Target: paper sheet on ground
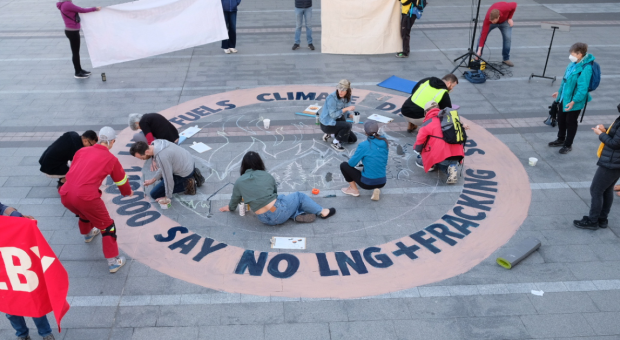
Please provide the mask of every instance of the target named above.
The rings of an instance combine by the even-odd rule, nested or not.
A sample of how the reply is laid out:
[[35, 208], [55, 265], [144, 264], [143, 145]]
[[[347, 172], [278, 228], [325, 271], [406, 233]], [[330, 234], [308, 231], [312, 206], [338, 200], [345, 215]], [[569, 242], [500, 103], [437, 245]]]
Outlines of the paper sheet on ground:
[[389, 123], [393, 121], [393, 119], [391, 118], [376, 114], [373, 114], [367, 118], [382, 123]]
[[131, 2], [102, 8], [102, 10], [81, 15], [81, 23], [93, 67], [97, 67], [149, 57], [228, 39], [227, 31], [220, 0], [149, 0]]
[[271, 248], [286, 249], [306, 249], [306, 237], [271, 237]]
[[198, 142], [194, 142], [190, 147], [199, 153], [202, 153], [211, 150], [212, 148], [201, 142], [197, 143]]
[[402, 40], [400, 33], [401, 2], [393, 0], [321, 0], [321, 23], [322, 27], [321, 42], [322, 53], [347, 54], [373, 54], [394, 53], [402, 50]]

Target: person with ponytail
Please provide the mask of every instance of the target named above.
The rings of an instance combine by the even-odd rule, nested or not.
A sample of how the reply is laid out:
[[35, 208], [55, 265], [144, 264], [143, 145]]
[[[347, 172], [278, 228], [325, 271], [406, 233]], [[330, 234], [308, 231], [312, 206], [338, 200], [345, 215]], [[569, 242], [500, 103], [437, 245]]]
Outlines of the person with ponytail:
[[[360, 196], [358, 186], [366, 190], [374, 190], [371, 199], [377, 201], [380, 195], [380, 188], [384, 187], [386, 183], [386, 169], [388, 160], [389, 144], [387, 140], [378, 133], [379, 128], [377, 122], [373, 120], [368, 120], [364, 125], [364, 131], [367, 136], [367, 140], [359, 144], [353, 156], [346, 162], [341, 163], [340, 168], [343, 176], [350, 186], [342, 189], [344, 194], [356, 197]], [[364, 169], [361, 171], [355, 168], [361, 160]]]

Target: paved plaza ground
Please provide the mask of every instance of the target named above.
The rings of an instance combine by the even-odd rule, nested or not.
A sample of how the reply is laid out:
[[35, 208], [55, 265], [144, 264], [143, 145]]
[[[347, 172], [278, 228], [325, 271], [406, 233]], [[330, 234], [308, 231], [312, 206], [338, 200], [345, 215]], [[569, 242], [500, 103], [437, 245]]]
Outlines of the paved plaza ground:
[[[502, 151], [487, 162], [498, 165], [499, 191], [495, 221], [471, 229], [481, 247], [499, 240], [491, 249], [476, 249], [460, 242], [448, 250], [459, 255], [453, 261], [433, 262], [430, 254], [414, 260], [425, 270], [404, 271], [400, 277], [382, 280], [378, 268], [368, 268], [373, 278], [360, 286], [362, 276], [351, 268], [351, 276], [336, 271], [333, 293], [310, 284], [294, 290], [282, 279], [282, 288], [271, 293], [248, 275], [239, 276], [250, 284], [218, 286], [207, 280], [195, 280], [177, 268], [165, 269], [137, 250], [141, 245], [118, 233], [122, 251], [129, 261], [117, 274], [109, 274], [101, 250], [101, 239], [86, 245], [78, 232], [77, 219], [61, 205], [55, 182], [39, 172], [38, 159], [47, 146], [63, 133], [112, 126], [119, 133], [127, 128], [128, 113], [166, 112], [182, 116], [173, 107], [211, 96], [242, 102], [247, 93], [267, 93], [268, 101], [253, 101], [186, 123], [204, 128], [192, 141], [201, 141], [214, 149], [200, 155], [191, 151], [207, 181], [196, 196], [176, 195], [171, 210], [156, 209], [163, 219], [235, 249], [305, 255], [361, 252], [379, 244], [398, 266], [410, 260], [392, 253], [395, 241], [428, 227], [458, 204], [468, 175], [465, 170], [457, 185], [447, 187], [442, 173], [425, 173], [414, 164], [414, 135], [406, 133], [406, 123], [390, 104], [406, 94], [375, 86], [392, 75], [414, 80], [447, 74], [454, 66], [452, 60], [467, 51], [471, 3], [463, 0], [434, 0], [411, 31], [412, 56], [403, 60], [390, 55], [330, 55], [321, 53], [320, 1], [314, 0], [314, 51], [308, 50], [303, 33], [300, 51], [292, 51], [294, 27], [293, 0], [243, 0], [239, 9], [237, 54], [225, 55], [217, 43], [93, 70], [82, 38], [82, 67], [93, 72], [91, 79], [74, 80], [69, 47], [55, 3], [41, 0], [0, 0], [0, 201], [37, 218], [39, 227], [69, 273], [69, 309], [57, 339], [478, 339], [620, 339], [620, 199], [612, 207], [609, 228], [593, 231], [574, 228], [571, 221], [587, 214], [590, 203], [589, 185], [596, 169], [598, 138], [589, 128], [597, 124], [611, 124], [618, 115], [620, 66], [617, 61], [620, 50], [620, 0], [519, 0], [513, 29], [511, 59], [515, 65], [506, 76], [476, 86], [462, 79], [450, 96], [474, 127], [470, 139], [487, 141], [480, 149]], [[323, 142], [313, 119], [293, 114], [320, 100], [289, 98], [287, 93], [331, 91], [342, 77], [350, 80], [354, 91], [365, 92], [357, 104], [364, 117], [375, 112], [395, 119], [382, 129], [391, 141], [387, 183], [379, 202], [372, 202], [368, 190], [357, 198], [343, 196], [339, 189], [345, 186], [338, 165], [352, 155], [355, 145], [345, 145], [348, 151], [340, 155]], [[239, 168], [239, 159], [248, 149], [260, 152], [283, 193], [321, 189], [316, 201], [324, 207], [337, 207], [337, 216], [310, 224], [287, 223], [277, 227], [264, 226], [250, 213], [244, 217], [216, 210], [227, 203]], [[570, 32], [556, 32], [546, 75], [561, 77], [568, 62], [568, 49], [574, 42], [586, 42], [604, 74], [577, 135], [572, 152], [562, 155], [546, 144], [555, 139], [556, 130], [542, 124], [558, 84], [545, 79], [527, 80], [532, 72], [541, 75], [552, 31], [540, 28], [541, 21], [570, 23]], [[527, 237], [536, 237], [543, 246], [511, 271], [494, 263], [499, 252]], [[272, 236], [306, 237], [308, 248], [297, 252], [269, 248]], [[490, 35], [485, 55], [493, 62], [501, 62], [501, 36], [496, 30]], [[79, 7], [108, 6], [120, 1], [74, 0]], [[0, 339], [12, 339], [14, 332], [6, 319], [0, 318]], [[474, 154], [465, 169], [474, 169], [480, 164]], [[149, 179], [148, 162], [138, 174]], [[528, 157], [540, 159], [535, 167], [528, 166]], [[485, 13], [492, 1], [483, 0], [481, 12]], [[261, 125], [264, 118], [272, 121], [268, 131]], [[544, 290], [544, 296], [532, 295], [531, 290]], [[361, 124], [353, 129], [363, 139]], [[30, 320], [32, 339], [38, 338]], [[499, 203], [499, 193], [509, 197]]]

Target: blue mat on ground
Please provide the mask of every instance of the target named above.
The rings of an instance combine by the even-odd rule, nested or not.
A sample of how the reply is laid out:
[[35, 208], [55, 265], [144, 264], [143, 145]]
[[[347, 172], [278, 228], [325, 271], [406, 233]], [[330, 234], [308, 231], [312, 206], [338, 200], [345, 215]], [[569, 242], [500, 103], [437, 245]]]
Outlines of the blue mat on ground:
[[395, 76], [391, 76], [391, 77], [376, 85], [378, 86], [406, 93], [411, 94], [413, 88], [417, 83], [417, 82], [405, 79]]

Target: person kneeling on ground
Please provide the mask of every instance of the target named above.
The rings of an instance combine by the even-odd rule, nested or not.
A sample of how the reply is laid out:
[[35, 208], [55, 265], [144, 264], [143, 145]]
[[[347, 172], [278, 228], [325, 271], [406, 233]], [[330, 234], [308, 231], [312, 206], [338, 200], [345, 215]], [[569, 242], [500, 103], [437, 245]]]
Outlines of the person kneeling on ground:
[[[457, 182], [458, 166], [464, 158], [464, 144], [451, 144], [446, 142], [443, 138], [443, 133], [441, 123], [441, 119], [437, 116], [440, 112], [436, 102], [428, 102], [425, 107], [427, 112], [423, 124], [418, 133], [414, 149], [422, 156], [417, 158], [416, 163], [417, 166], [424, 168], [425, 172], [434, 171], [436, 166], [447, 175], [447, 184], [454, 184]], [[466, 131], [470, 128], [466, 125], [462, 125]]]
[[440, 110], [447, 108], [452, 106], [451, 100], [449, 94], [458, 84], [458, 78], [453, 74], [447, 74], [441, 79], [435, 77], [431, 77], [422, 79], [416, 84], [412, 90], [412, 95], [402, 104], [401, 112], [408, 124], [407, 133], [413, 133], [424, 122], [425, 112], [424, 107], [427, 102], [432, 101], [437, 103]]
[[84, 147], [92, 146], [98, 143], [98, 139], [97, 135], [93, 130], [89, 130], [80, 135], [73, 131], [64, 133], [45, 150], [39, 160], [41, 166], [40, 171], [51, 178], [58, 178], [57, 188], [59, 189], [66, 181], [65, 177], [69, 170], [69, 163], [73, 158], [77, 151]]
[[[370, 120], [364, 123], [364, 131], [368, 137], [366, 141], [360, 143], [355, 152], [348, 162], [341, 163], [340, 168], [344, 178], [349, 183], [349, 187], [343, 188], [341, 192], [356, 197], [360, 195], [357, 186], [367, 190], [374, 189], [371, 199], [377, 201], [380, 195], [380, 188], [384, 187], [386, 183], [386, 170], [388, 159], [389, 148], [388, 141], [378, 134], [379, 127], [376, 121]], [[363, 171], [353, 168], [361, 161], [363, 165]]]
[[129, 150], [131, 155], [142, 160], [147, 160], [153, 157], [153, 162], [157, 162], [158, 168], [153, 178], [145, 181], [143, 185], [148, 186], [154, 184], [157, 180], [162, 179], [150, 192], [151, 197], [159, 202], [165, 198], [171, 199], [173, 194], [183, 192], [187, 195], [196, 195], [196, 187], [201, 187], [205, 180], [197, 168], [191, 155], [188, 151], [177, 145], [166, 140], [158, 139], [149, 145], [142, 141], [134, 143]]
[[129, 126], [133, 131], [142, 130], [133, 135], [133, 140], [136, 142], [142, 141], [151, 144], [156, 139], [160, 139], [167, 140], [173, 143], [178, 143], [179, 137], [178, 130], [163, 115], [156, 113], [151, 113], [145, 114], [133, 113], [129, 115]]
[[297, 222], [314, 222], [317, 214], [326, 219], [337, 213], [335, 208], [324, 209], [304, 193], [297, 192], [286, 195], [278, 195], [276, 181], [266, 170], [263, 161], [258, 153], [250, 151], [243, 156], [240, 172], [241, 176], [237, 180], [234, 185], [232, 196], [228, 205], [218, 209], [222, 212], [234, 211], [242, 200], [245, 204], [249, 204], [261, 222], [272, 226], [284, 223], [289, 219], [293, 219]]
[[[595, 174], [590, 187], [591, 199], [590, 211], [588, 216], [583, 216], [582, 220], [574, 220], [574, 226], [578, 228], [595, 230], [599, 228], [607, 228], [608, 224], [608, 216], [613, 202], [614, 196], [613, 192], [615, 183], [620, 179], [620, 152], [616, 154], [620, 149], [620, 117], [618, 117], [607, 131], [602, 124], [592, 128], [598, 136], [601, 143], [598, 153], [599, 159], [597, 163], [598, 168]], [[618, 110], [620, 113], [620, 105], [618, 105]]]
[[358, 140], [354, 133], [351, 134], [352, 124], [345, 121], [347, 117], [353, 118], [355, 106], [344, 106], [350, 104], [352, 91], [348, 80], [344, 79], [338, 83], [336, 91], [330, 94], [326, 99], [324, 108], [321, 112], [319, 117], [321, 130], [326, 134], [323, 137], [323, 141], [328, 142], [330, 138], [333, 138], [332, 148], [341, 152], [345, 150], [340, 143], [354, 143]]

